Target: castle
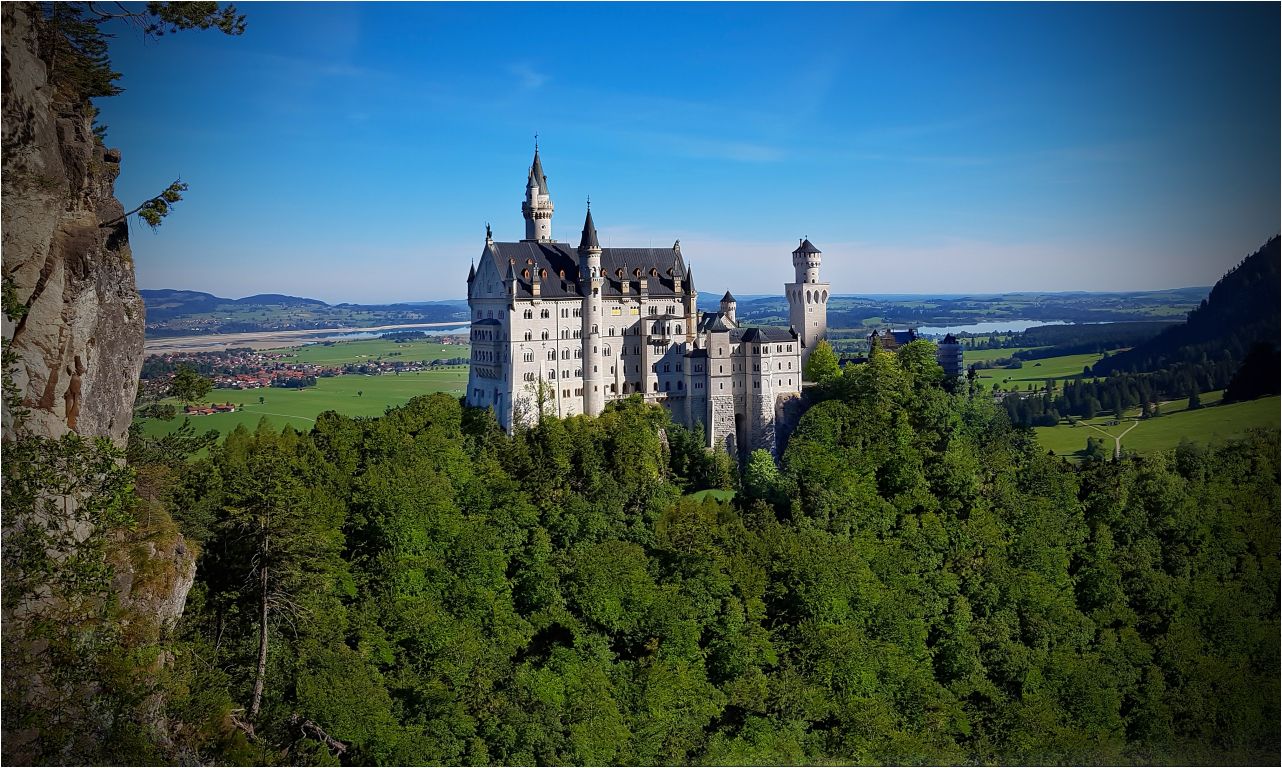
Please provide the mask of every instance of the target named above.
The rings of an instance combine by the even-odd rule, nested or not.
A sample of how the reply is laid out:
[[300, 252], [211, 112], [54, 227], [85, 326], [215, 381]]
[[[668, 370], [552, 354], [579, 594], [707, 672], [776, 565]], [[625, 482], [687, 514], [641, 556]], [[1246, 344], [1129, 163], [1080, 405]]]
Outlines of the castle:
[[718, 311], [699, 313], [693, 273], [683, 257], [679, 240], [670, 248], [601, 248], [589, 205], [577, 248], [551, 239], [554, 206], [536, 146], [522, 205], [526, 236], [519, 242], [495, 242], [488, 224], [483, 254], [467, 275], [472, 350], [467, 405], [493, 408], [503, 429], [547, 415], [600, 414], [607, 402], [636, 395], [667, 408], [675, 421], [691, 428], [702, 423], [709, 446], [724, 445], [732, 456], [762, 447], [776, 454], [782, 443], [784, 427], [800, 405], [803, 361], [826, 332], [830, 285], [820, 281], [821, 251], [804, 238], [792, 255], [796, 281], [784, 285], [790, 308], [790, 329], [743, 326], [737, 320], [735, 298], [726, 291]]

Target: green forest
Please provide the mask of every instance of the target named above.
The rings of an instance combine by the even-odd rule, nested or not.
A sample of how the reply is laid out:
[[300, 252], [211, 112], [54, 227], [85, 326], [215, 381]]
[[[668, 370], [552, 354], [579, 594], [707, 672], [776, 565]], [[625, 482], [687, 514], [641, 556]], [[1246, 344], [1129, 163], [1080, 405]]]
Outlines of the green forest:
[[[132, 437], [129, 471], [90, 489], [116, 529], [180, 530], [202, 550], [182, 622], [143, 649], [124, 631], [50, 629], [52, 648], [77, 647], [78, 674], [103, 682], [88, 721], [5, 707], [6, 734], [38, 725], [41, 752], [49, 762], [196, 762], [285, 764], [1272, 763], [1279, 758], [1279, 456], [1276, 430], [1211, 449], [1187, 444], [1172, 452], [1076, 467], [1043, 451], [989, 399], [946, 392], [928, 343], [919, 342], [848, 368], [822, 386], [778, 464], [759, 451], [742, 468], [638, 398], [612, 404], [600, 418], [547, 419], [507, 436], [491, 416], [442, 393], [421, 397], [376, 419], [323, 414], [310, 432], [237, 429], [219, 446], [187, 430], [162, 438]], [[6, 546], [6, 584], [26, 584], [24, 566]], [[688, 497], [704, 487], [737, 490], [732, 502]], [[5, 485], [6, 511], [24, 484]]]

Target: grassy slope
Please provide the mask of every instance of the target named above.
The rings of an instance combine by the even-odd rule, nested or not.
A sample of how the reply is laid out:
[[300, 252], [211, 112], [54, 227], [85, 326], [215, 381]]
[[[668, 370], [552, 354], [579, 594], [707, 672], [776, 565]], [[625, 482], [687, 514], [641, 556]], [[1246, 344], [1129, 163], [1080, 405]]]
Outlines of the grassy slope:
[[[1279, 427], [1282, 400], [1276, 396], [1243, 403], [1207, 407], [1194, 411], [1186, 411], [1187, 401], [1182, 400], [1163, 405], [1161, 417], [1138, 422], [1122, 439], [1122, 449], [1142, 453], [1172, 449], [1185, 437], [1194, 442], [1215, 443], [1242, 436], [1251, 427]], [[1040, 444], [1059, 455], [1070, 456], [1084, 450], [1088, 436], [1105, 438], [1107, 449], [1112, 450], [1112, 440], [1081, 422], [1076, 428], [1065, 423], [1054, 427], [1034, 428]], [[1116, 426], [1109, 426], [1110, 415], [1086, 422], [1111, 435], [1119, 435], [1137, 422], [1127, 420]], [[1219, 392], [1202, 396], [1203, 404], [1219, 402]]]
[[[1016, 369], [995, 368], [978, 370], [978, 381], [987, 388], [995, 381], [1002, 384], [1002, 389], [1025, 389], [1028, 383], [1034, 383], [1034, 389], [1039, 389], [1047, 379], [1061, 380], [1082, 378], [1083, 367], [1095, 364], [1103, 354], [1091, 353], [1024, 361], [1022, 368]], [[965, 357], [966, 362], [972, 361], [969, 352]], [[1010, 356], [1006, 354], [997, 357]]]

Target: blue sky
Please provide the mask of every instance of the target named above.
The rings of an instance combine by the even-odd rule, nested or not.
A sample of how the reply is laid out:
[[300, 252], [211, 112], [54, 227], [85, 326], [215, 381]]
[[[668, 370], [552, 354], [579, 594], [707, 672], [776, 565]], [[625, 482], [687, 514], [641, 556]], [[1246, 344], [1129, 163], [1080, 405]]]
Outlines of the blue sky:
[[249, 29], [241, 38], [194, 31], [145, 42], [132, 29], [117, 28], [112, 57], [125, 93], [99, 102], [110, 145], [125, 152], [116, 195], [130, 208], [181, 176], [192, 188], [158, 233], [134, 224], [132, 240], [140, 287], [199, 289], [230, 297], [270, 291], [353, 303], [463, 298], [468, 265], [481, 251], [486, 221], [504, 241], [523, 237], [520, 203], [537, 130], [555, 207], [554, 237], [577, 242], [588, 194], [603, 245], [666, 246], [679, 237], [702, 292], [781, 293], [797, 238], [808, 235], [825, 253], [824, 274], [840, 294], [1145, 289], [1209, 284], [1279, 230], [1279, 6], [1275, 4], [580, 4], [242, 3]]

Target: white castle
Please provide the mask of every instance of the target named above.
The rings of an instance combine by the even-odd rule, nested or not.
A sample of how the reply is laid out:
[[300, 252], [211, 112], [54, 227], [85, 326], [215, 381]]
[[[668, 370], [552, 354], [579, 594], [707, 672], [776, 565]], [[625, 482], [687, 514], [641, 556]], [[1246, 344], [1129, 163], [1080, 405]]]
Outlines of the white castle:
[[829, 284], [820, 281], [821, 252], [805, 238], [792, 254], [796, 282], [786, 283], [791, 329], [741, 326], [736, 317], [736, 301], [728, 291], [722, 298], [719, 311], [699, 313], [694, 278], [677, 242], [670, 248], [601, 248], [589, 205], [578, 248], [551, 239], [553, 205], [536, 145], [522, 206], [526, 237], [519, 242], [496, 242], [487, 224], [483, 254], [468, 276], [472, 352], [467, 398], [469, 406], [493, 408], [503, 429], [547, 415], [601, 414], [607, 402], [636, 395], [665, 407], [677, 422], [692, 428], [702, 423], [709, 446], [724, 445], [732, 455], [761, 447], [777, 454], [782, 436], [779, 429], [800, 402], [803, 362], [825, 333]]

